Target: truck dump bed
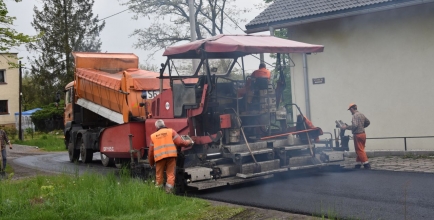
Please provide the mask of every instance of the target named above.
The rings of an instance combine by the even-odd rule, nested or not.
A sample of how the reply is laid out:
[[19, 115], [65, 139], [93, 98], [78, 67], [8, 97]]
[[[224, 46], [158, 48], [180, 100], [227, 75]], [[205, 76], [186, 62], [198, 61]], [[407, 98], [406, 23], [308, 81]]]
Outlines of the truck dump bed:
[[[75, 80], [75, 84], [77, 103], [82, 106], [111, 120], [120, 124], [127, 122], [132, 117], [145, 119], [150, 113], [150, 101], [159, 91], [159, 73], [138, 69], [138, 58], [133, 54], [118, 54], [96, 53], [78, 53], [73, 53], [76, 65]], [[163, 80], [163, 89], [170, 89], [169, 80]], [[147, 103], [146, 108], [140, 107], [140, 103]], [[142, 100], [142, 93], [146, 98]]]

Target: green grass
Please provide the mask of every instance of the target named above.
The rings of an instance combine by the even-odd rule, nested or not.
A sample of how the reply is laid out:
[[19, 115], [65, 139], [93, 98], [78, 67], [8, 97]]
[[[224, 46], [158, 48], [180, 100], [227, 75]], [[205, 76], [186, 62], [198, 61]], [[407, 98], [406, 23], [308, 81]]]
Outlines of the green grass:
[[16, 181], [8, 180], [0, 181], [0, 213], [1, 219], [104, 219], [220, 219], [227, 219], [243, 211], [243, 208], [233, 208], [224, 206], [214, 207], [204, 200], [167, 194], [153, 185], [127, 176], [119, 178], [112, 174], [105, 176], [94, 174], [85, 174], [81, 176], [61, 175], [57, 176], [40, 176], [30, 179]]
[[34, 134], [33, 138], [27, 135], [23, 141], [19, 140], [15, 140], [11, 143], [16, 144], [32, 146], [36, 146], [46, 151], [66, 151], [64, 140], [62, 133], [60, 131], [60, 136], [58, 131], [56, 135], [56, 131], [51, 133], [40, 133]]

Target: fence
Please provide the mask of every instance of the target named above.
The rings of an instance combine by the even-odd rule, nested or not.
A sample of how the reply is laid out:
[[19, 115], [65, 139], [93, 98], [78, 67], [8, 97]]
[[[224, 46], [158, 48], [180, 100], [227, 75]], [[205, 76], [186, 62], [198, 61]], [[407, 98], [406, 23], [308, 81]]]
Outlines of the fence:
[[[402, 139], [403, 141], [404, 146], [404, 150], [406, 151], [408, 150], [407, 143], [407, 139], [421, 139], [430, 138], [434, 138], [434, 136], [414, 136], [410, 137], [381, 137], [367, 138], [367, 140], [385, 140], [398, 139]], [[434, 150], [434, 145], [433, 148]]]

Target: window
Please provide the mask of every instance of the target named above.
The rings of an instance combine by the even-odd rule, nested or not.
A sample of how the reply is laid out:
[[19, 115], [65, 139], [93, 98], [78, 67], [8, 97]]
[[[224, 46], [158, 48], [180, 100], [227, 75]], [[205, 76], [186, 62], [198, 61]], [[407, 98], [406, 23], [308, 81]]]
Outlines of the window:
[[8, 111], [8, 101], [6, 100], [0, 100], [0, 114], [6, 114], [10, 113]]
[[65, 94], [65, 105], [72, 103], [71, 102], [71, 96], [72, 98], [71, 94], [71, 90], [67, 90]]
[[5, 70], [0, 70], [0, 83], [5, 83]]

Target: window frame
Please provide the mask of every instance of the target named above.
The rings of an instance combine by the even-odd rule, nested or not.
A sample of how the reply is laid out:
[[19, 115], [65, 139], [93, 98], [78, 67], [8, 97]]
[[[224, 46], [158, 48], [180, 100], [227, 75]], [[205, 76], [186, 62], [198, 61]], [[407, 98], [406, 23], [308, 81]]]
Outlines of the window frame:
[[0, 112], [0, 115], [5, 115], [9, 114], [8, 101], [9, 100], [0, 100], [0, 103], [4, 101], [6, 102], [6, 112]]
[[4, 69], [0, 69], [0, 75], [3, 74], [3, 81], [4, 82], [0, 81], [0, 84], [7, 84], [6, 81], [6, 70]]

